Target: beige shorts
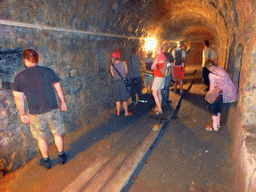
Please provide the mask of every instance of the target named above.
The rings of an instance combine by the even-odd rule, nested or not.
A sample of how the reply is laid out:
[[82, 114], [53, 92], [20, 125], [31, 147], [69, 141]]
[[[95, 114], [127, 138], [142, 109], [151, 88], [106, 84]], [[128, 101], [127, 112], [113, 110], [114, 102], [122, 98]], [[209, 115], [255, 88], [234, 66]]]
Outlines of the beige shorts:
[[159, 90], [164, 89], [165, 79], [166, 78], [160, 77], [154, 77], [153, 83], [152, 86], [152, 90]]
[[53, 135], [62, 135], [65, 133], [65, 129], [62, 118], [60, 114], [60, 110], [59, 109], [55, 109], [43, 114], [33, 115], [29, 114], [30, 122], [30, 126], [31, 132], [34, 138], [37, 139], [40, 137], [45, 138], [46, 136], [46, 129], [49, 127]]

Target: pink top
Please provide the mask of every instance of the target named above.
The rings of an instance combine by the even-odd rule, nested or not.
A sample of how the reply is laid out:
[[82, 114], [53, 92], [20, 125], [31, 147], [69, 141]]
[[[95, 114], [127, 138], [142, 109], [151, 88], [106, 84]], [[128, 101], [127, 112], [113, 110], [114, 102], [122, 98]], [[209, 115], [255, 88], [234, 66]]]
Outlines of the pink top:
[[157, 63], [161, 62], [165, 60], [167, 60], [167, 58], [164, 54], [163, 52], [159, 53], [155, 58], [155, 59], [157, 62]]
[[223, 101], [224, 103], [228, 103], [233, 102], [237, 100], [237, 89], [235, 85], [227, 72], [224, 68], [220, 67], [216, 67], [214, 70], [209, 73], [210, 87], [209, 92], [213, 91], [216, 86], [221, 90], [223, 97]]

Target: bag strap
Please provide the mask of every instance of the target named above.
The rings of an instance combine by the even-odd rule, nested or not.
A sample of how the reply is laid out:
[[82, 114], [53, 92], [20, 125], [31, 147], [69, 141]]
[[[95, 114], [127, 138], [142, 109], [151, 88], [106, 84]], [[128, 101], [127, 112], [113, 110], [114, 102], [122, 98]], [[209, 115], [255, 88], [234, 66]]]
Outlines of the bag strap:
[[167, 60], [164, 60], [164, 63], [162, 68], [161, 69], [159, 65], [158, 64], [160, 63], [157, 63], [157, 69], [159, 69], [160, 70], [162, 75], [164, 76], [162, 77], [166, 77], [166, 74], [165, 74], [168, 68], [167, 65]]
[[112, 65], [113, 67], [120, 77], [124, 80], [124, 79], [120, 73], [114, 65], [113, 63]]

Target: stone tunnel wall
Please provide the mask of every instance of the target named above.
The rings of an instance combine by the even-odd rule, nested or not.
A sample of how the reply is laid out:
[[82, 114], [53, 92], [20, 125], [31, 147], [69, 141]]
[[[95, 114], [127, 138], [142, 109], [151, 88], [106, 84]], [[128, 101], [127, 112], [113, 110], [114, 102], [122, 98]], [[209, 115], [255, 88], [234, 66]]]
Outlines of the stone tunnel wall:
[[[111, 87], [111, 78], [109, 70], [110, 66], [110, 56], [113, 50], [121, 47], [123, 59], [127, 59], [131, 53], [131, 47], [139, 44], [139, 40], [136, 38], [122, 36], [128, 31], [132, 32], [137, 29], [124, 30], [126, 23], [123, 23], [122, 29], [111, 20], [119, 21], [116, 11], [119, 5], [111, 5], [103, 1], [92, 1], [95, 3], [88, 3], [88, 1], [35, 1], [5, 0], [0, 2], [1, 15], [1, 19], [8, 21], [22, 22], [22, 26], [17, 26], [15, 22], [8, 25], [0, 25], [1, 30], [0, 41], [1, 39], [0, 51], [5, 52], [9, 50], [23, 50], [27, 48], [33, 48], [39, 52], [39, 65], [52, 68], [62, 80], [61, 82], [68, 107], [67, 111], [62, 113], [67, 133], [86, 126], [90, 122], [105, 111], [113, 108], [115, 103]], [[37, 145], [29, 130], [29, 126], [22, 124], [10, 90], [6, 88], [0, 92], [0, 177], [3, 172], [15, 170], [32, 158], [38, 153]], [[9, 60], [2, 59], [0, 68], [4, 71], [9, 71], [5, 68]], [[53, 30], [42, 27], [37, 28], [27, 25], [32, 23], [36, 25], [56, 27]], [[12, 81], [14, 75], [23, 68], [18, 68], [14, 71], [10, 71], [12, 77], [3, 81]], [[17, 57], [15, 62], [22, 64]], [[70, 29], [75, 29], [80, 31], [70, 31]], [[125, 31], [119, 35], [121, 29]], [[107, 12], [107, 16], [101, 15]], [[87, 34], [88, 30], [93, 34]], [[129, 24], [129, 19], [125, 21]]]
[[255, 130], [256, 126], [256, 120], [255, 116], [256, 112], [256, 93], [255, 89], [256, 77], [256, 33], [255, 20], [256, 16], [255, 11], [255, 5], [250, 1], [237, 1], [236, 5], [238, 16], [238, 24], [233, 41], [230, 48], [228, 67], [232, 71], [233, 77], [235, 81], [239, 80], [239, 97], [237, 109], [235, 113], [235, 120], [233, 116], [233, 126], [230, 127], [233, 138], [233, 157], [234, 157], [236, 177], [234, 183], [237, 191], [242, 192], [246, 191], [251, 192], [256, 191], [256, 169], [255, 165], [256, 161], [256, 150], [255, 146], [256, 142], [256, 134]]
[[[122, 40], [104, 37], [102, 41], [98, 38], [88, 38], [69, 34], [61, 35], [53, 33], [43, 32], [42, 36], [32, 37], [35, 44], [44, 44], [44, 46], [36, 47], [31, 46], [39, 52], [40, 56], [39, 65], [50, 67], [57, 73], [62, 80], [61, 82], [68, 107], [68, 110], [62, 114], [67, 132], [70, 132], [85, 126], [93, 121], [93, 119], [105, 111], [113, 108], [115, 103], [111, 89], [111, 79], [109, 71], [110, 61], [110, 55], [114, 47], [122, 47], [123, 44], [130, 44]], [[0, 128], [0, 170], [9, 171], [16, 169], [35, 156], [38, 151], [37, 146], [30, 133], [29, 126], [21, 123], [17, 109], [14, 103], [12, 94], [8, 86], [3, 85], [3, 89], [0, 94], [0, 111], [1, 115], [0, 120], [1, 127]], [[130, 54], [130, 47], [123, 49], [123, 54]], [[29, 29], [22, 29], [24, 33], [28, 33]], [[46, 42], [42, 42], [41, 38], [45, 39]], [[18, 62], [22, 66], [22, 62]], [[13, 78], [8, 79], [13, 81]], [[131, 46], [134, 44], [131, 42]], [[16, 47], [15, 43], [13, 46]]]

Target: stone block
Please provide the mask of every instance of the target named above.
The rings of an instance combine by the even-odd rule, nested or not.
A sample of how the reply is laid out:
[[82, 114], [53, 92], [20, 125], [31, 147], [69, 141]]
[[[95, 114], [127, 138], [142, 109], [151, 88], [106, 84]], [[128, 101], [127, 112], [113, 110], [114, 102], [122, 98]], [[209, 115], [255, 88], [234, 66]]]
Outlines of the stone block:
[[8, 128], [9, 119], [5, 118], [7, 119], [1, 120], [0, 121], [0, 132], [2, 130], [6, 130], [7, 126]]
[[6, 162], [7, 162], [5, 157], [1, 156], [0, 159], [0, 170], [5, 170], [6, 166]]
[[0, 110], [0, 121], [8, 118], [8, 115], [6, 110]]
[[0, 102], [4, 102], [8, 97], [9, 94], [8, 93], [6, 90], [0, 90]]
[[11, 156], [11, 162], [8, 167], [8, 171], [16, 170], [17, 169], [23, 165], [27, 160], [26, 155], [24, 153], [24, 148], [23, 150], [15, 151]]
[[255, 131], [250, 135], [252, 136], [247, 136], [245, 140], [246, 142], [246, 146], [249, 153], [256, 153], [256, 148], [255, 144], [256, 140], [256, 133]]

